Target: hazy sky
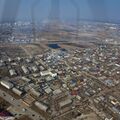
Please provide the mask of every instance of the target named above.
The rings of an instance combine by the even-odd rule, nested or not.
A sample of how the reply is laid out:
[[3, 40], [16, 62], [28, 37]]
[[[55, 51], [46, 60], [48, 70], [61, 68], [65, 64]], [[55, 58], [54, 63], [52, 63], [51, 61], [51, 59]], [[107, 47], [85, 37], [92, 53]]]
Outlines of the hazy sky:
[[[77, 14], [79, 14], [80, 19], [95, 20], [100, 21], [119, 22], [120, 24], [120, 13], [119, 15], [120, 7], [120, 0], [60, 0], [60, 13], [58, 13], [58, 15], [62, 21], [73, 21], [75, 22], [77, 18]], [[31, 21], [31, 17], [32, 15], [31, 11], [33, 10], [34, 12], [34, 16], [35, 20], [40, 22], [44, 21], [49, 20], [51, 8], [51, 1], [53, 0], [0, 0], [0, 21], [4, 21], [17, 20]]]

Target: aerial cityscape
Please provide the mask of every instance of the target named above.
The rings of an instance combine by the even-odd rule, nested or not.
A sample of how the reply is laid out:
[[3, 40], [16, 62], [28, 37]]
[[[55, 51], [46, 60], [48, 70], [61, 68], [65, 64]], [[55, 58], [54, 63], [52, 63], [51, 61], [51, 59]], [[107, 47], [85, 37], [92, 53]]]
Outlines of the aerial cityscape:
[[[32, 15], [31, 20], [17, 20], [16, 13], [13, 13], [18, 10], [10, 7], [15, 5], [18, 6], [16, 0], [10, 0], [13, 2], [6, 1], [3, 6], [10, 6], [9, 10], [2, 10], [10, 14], [6, 17], [0, 17], [0, 120], [120, 120], [120, 66], [120, 30], [119, 17], [112, 21], [107, 21], [105, 16], [102, 20], [105, 13], [101, 13], [92, 20], [86, 20], [80, 19], [79, 4], [84, 3], [73, 0], [67, 0], [77, 9], [75, 20], [66, 21], [59, 18], [60, 6], [59, 0], [51, 0], [51, 6], [49, 19], [41, 22], [34, 18], [34, 10], [37, 6], [36, 5], [43, 4], [42, 2], [30, 0], [29, 4], [33, 2]], [[96, 12], [105, 5], [103, 1], [109, 1], [107, 0], [102, 0], [99, 4], [95, 3], [95, 0], [88, 0], [91, 7], [98, 6], [91, 10]], [[109, 4], [118, 6], [120, 2], [116, 0], [114, 5], [111, 1]], [[25, 8], [27, 3], [24, 2], [20, 4], [25, 4]], [[19, 4], [23, 0], [18, 0]], [[3, 1], [1, 0], [0, 8]], [[25, 17], [24, 14], [21, 19]], [[42, 15], [38, 14], [41, 18]], [[73, 15], [71, 12], [71, 18]], [[105, 8], [101, 10], [102, 12]], [[86, 12], [87, 15], [90, 14]]]

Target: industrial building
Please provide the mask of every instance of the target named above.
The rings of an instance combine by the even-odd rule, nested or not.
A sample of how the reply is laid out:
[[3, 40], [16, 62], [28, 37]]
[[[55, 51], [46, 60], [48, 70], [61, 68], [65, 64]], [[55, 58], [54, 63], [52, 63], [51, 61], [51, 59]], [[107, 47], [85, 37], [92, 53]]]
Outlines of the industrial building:
[[14, 69], [10, 69], [9, 72], [11, 76], [13, 76], [17, 75], [16, 71]]
[[24, 73], [25, 74], [29, 74], [29, 71], [27, 67], [23, 66], [21, 67]]
[[50, 71], [44, 71], [40, 72], [41, 77], [42, 76], [45, 76], [50, 75], [52, 77], [56, 77], [57, 75], [57, 73], [53, 73]]
[[49, 71], [41, 71], [40, 74], [41, 76], [45, 76], [50, 75], [51, 72]]
[[35, 107], [36, 106], [41, 110], [45, 112], [47, 112], [48, 108], [48, 106], [40, 102], [36, 101], [35, 103]]
[[66, 99], [65, 101], [61, 101], [59, 104], [60, 108], [64, 108], [72, 104], [72, 100], [70, 99]]
[[1, 81], [1, 83], [0, 81], [1, 85], [8, 89], [11, 89], [13, 86], [13, 84], [7, 81]]
[[31, 89], [30, 92], [31, 94], [37, 97], [41, 96], [40, 95], [40, 92], [38, 92], [34, 89]]
[[57, 95], [63, 92], [59, 89], [57, 89], [53, 91], [53, 95]]
[[45, 91], [48, 95], [49, 94], [52, 92], [51, 87], [50, 89], [49, 87], [45, 89]]
[[32, 66], [32, 70], [35, 72], [39, 71], [37, 70], [39, 69], [35, 66]]
[[12, 87], [12, 91], [19, 96], [20, 96], [24, 93], [22, 91], [14, 87], [13, 89]]

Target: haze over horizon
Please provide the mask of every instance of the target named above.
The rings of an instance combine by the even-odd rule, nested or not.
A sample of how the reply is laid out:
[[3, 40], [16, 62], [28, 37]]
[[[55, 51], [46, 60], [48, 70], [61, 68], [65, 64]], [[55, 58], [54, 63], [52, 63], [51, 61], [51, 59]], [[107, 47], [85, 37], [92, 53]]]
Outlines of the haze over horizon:
[[[118, 13], [120, 10], [120, 0], [60, 0], [59, 6], [60, 8], [60, 12], [58, 9], [58, 15], [61, 21], [63, 21], [68, 22], [68, 21], [72, 22], [76, 22], [79, 16], [79, 20], [87, 20], [94, 21], [107, 22], [120, 23], [120, 16]], [[52, 0], [0, 0], [0, 20], [1, 22], [6, 21], [20, 21], [18, 20], [25, 21], [32, 21], [32, 14], [34, 13], [34, 19], [38, 22], [49, 21], [51, 14], [52, 9], [51, 6]], [[55, 7], [54, 10], [56, 7], [52, 5], [52, 7]], [[32, 12], [33, 10], [33, 13]]]

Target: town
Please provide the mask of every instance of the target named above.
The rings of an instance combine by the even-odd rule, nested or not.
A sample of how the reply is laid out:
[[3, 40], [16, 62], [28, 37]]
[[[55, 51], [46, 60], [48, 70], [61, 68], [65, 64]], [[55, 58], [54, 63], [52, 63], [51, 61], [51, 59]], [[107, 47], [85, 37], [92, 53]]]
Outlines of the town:
[[33, 120], [77, 120], [81, 119], [86, 120], [120, 120], [120, 99], [119, 95], [120, 87], [120, 60], [119, 62], [120, 54], [120, 46], [115, 44], [116, 45], [106, 44], [97, 44], [93, 47], [85, 48], [81, 48], [77, 47], [72, 50], [60, 49], [48, 49], [37, 55], [23, 57], [9, 58], [8, 59], [4, 58], [0, 60], [0, 98], [2, 98], [10, 104], [6, 111], [11, 112], [11, 116], [19, 120], [20, 116], [27, 116]]

